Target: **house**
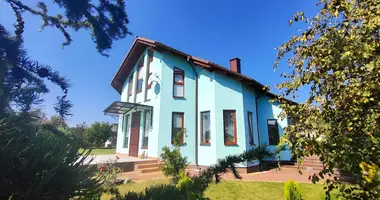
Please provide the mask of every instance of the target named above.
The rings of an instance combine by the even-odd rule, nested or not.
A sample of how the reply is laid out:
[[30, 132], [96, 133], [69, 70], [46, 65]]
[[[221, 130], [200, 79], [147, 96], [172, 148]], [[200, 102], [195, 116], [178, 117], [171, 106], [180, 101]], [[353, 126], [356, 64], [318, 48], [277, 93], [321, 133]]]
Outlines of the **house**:
[[[288, 123], [287, 119], [282, 120], [277, 118], [280, 112], [279, 103], [272, 103], [268, 100], [275, 98], [274, 94], [263, 91], [264, 85], [242, 74], [239, 57], [231, 59], [229, 69], [203, 59], [198, 58], [153, 40], [137, 37], [113, 79], [111, 85], [121, 96], [120, 101], [115, 101], [104, 110], [105, 114], [115, 114], [119, 116], [119, 124], [117, 140], [117, 153], [138, 156], [143, 154], [148, 157], [159, 157], [162, 147], [171, 146], [173, 137], [182, 129], [186, 129], [186, 135], [181, 139], [182, 144], [181, 151], [193, 165], [209, 166], [228, 155], [237, 154], [264, 144], [268, 144], [270, 149], [274, 151], [284, 128]], [[282, 151], [281, 160], [290, 160], [291, 156], [289, 151]], [[251, 168], [257, 167], [258, 162], [253, 163], [242, 163], [240, 167]]]

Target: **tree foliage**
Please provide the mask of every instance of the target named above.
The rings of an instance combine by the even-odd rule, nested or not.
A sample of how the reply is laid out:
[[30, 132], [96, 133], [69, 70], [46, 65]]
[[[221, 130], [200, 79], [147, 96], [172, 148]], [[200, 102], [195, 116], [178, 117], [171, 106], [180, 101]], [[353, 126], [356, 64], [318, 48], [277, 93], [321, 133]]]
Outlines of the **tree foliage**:
[[380, 0], [321, 0], [318, 4], [319, 12], [315, 17], [307, 18], [302, 12], [296, 13], [290, 23], [297, 22], [304, 22], [307, 26], [300, 35], [293, 37], [278, 48], [276, 67], [280, 60], [286, 57], [292, 72], [281, 74], [286, 80], [277, 87], [283, 91], [283, 96], [290, 96], [294, 98], [299, 94], [299, 90], [306, 87], [311, 89], [304, 104], [294, 105], [280, 99], [283, 108], [282, 117], [291, 116], [294, 124], [284, 130], [286, 142], [292, 149], [293, 154], [300, 158], [314, 155], [318, 155], [327, 168], [312, 179], [318, 180], [328, 174], [332, 174], [334, 167], [350, 173], [357, 179], [357, 185], [347, 185], [336, 179], [326, 181], [326, 190], [330, 191], [339, 186], [340, 194], [346, 199], [374, 199], [379, 198], [379, 192], [378, 185], [368, 183], [363, 178], [367, 172], [360, 165], [380, 166], [380, 86]]
[[41, 30], [46, 27], [57, 28], [63, 35], [65, 39], [63, 46], [69, 45], [73, 40], [68, 30], [78, 30], [82, 29], [91, 31], [91, 37], [94, 42], [99, 53], [103, 55], [108, 55], [104, 52], [111, 48], [113, 41], [123, 38], [130, 34], [126, 25], [129, 23], [125, 9], [125, 2], [122, 0], [115, 1], [105, 0], [98, 1], [78, 0], [61, 0], [51, 1], [51, 3], [57, 5], [62, 12], [52, 16], [48, 11], [48, 6], [42, 1], [38, 2], [35, 6], [28, 5], [24, 1], [16, 0], [6, 0], [4, 5], [9, 5], [13, 11], [16, 18], [14, 35], [8, 32], [4, 26], [0, 25], [0, 118], [7, 112], [15, 110], [23, 112], [27, 112], [31, 110], [32, 106], [43, 102], [40, 96], [49, 92], [49, 90], [46, 86], [44, 80], [48, 80], [60, 87], [63, 93], [61, 96], [57, 97], [57, 103], [53, 106], [63, 122], [66, 117], [71, 115], [70, 109], [73, 105], [66, 99], [68, 90], [70, 85], [67, 79], [54, 70], [49, 66], [33, 60], [28, 56], [27, 52], [23, 47], [23, 35], [25, 22], [24, 13], [28, 13], [41, 18], [42, 22]]
[[85, 130], [85, 139], [88, 144], [93, 146], [98, 147], [104, 145], [105, 142], [113, 136], [117, 135], [116, 134], [112, 129], [112, 125], [110, 123], [104, 122], [95, 122], [89, 127]]
[[59, 116], [58, 124], [62, 125], [67, 117], [71, 115], [70, 111], [72, 104], [66, 98], [70, 85], [68, 80], [50, 67], [34, 60], [29, 57], [27, 51], [23, 46], [23, 35], [25, 22], [24, 13], [28, 13], [40, 17], [42, 21], [42, 29], [46, 27], [57, 28], [63, 35], [66, 40], [62, 46], [70, 44], [72, 40], [69, 30], [91, 30], [91, 37], [94, 42], [99, 53], [106, 56], [105, 50], [111, 49], [112, 41], [126, 37], [130, 33], [127, 28], [128, 21], [123, 0], [112, 1], [108, 0], [93, 1], [89, 0], [55, 0], [50, 2], [58, 6], [62, 12], [52, 16], [46, 4], [41, 1], [34, 6], [27, 5], [23, 0], [5, 0], [4, 4], [12, 9], [16, 19], [14, 32], [13, 34], [0, 23], [0, 178], [0, 199], [66, 199], [87, 197], [91, 199], [99, 199], [103, 190], [99, 185], [100, 180], [95, 176], [96, 170], [88, 165], [88, 160], [85, 162], [91, 151], [78, 151], [80, 147], [75, 138], [67, 136], [55, 126], [49, 123], [39, 123], [45, 120], [41, 117], [31, 116], [31, 110], [35, 114], [42, 114], [32, 107], [43, 102], [42, 95], [50, 92], [44, 81], [49, 81], [61, 88], [63, 94], [58, 97], [54, 108]]
[[69, 137], [70, 137], [77, 141], [81, 146], [81, 147], [85, 148], [89, 148], [90, 146], [87, 141], [86, 138], [86, 130], [88, 129], [88, 125], [87, 127], [86, 123], [80, 123], [82, 124], [78, 124], [74, 127], [69, 128]]

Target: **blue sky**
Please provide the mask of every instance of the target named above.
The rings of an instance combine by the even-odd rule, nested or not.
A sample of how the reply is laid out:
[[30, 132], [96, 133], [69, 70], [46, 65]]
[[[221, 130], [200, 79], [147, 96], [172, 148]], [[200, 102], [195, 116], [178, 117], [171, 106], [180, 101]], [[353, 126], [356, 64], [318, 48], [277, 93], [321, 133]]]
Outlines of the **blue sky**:
[[[316, 6], [317, 1], [293, 0], [284, 1], [280, 0], [255, 1], [199, 0], [186, 1], [164, 0], [158, 1], [136, 0], [128, 0], [126, 9], [130, 20], [129, 28], [133, 35], [121, 40], [115, 41], [113, 47], [108, 53], [110, 57], [101, 56], [96, 50], [95, 45], [86, 31], [72, 32], [73, 44], [62, 49], [63, 35], [57, 30], [49, 27], [39, 33], [41, 22], [40, 18], [25, 14], [26, 26], [24, 34], [25, 46], [31, 58], [48, 65], [70, 79], [72, 86], [69, 91], [68, 98], [73, 102], [74, 106], [72, 111], [74, 115], [69, 120], [69, 125], [74, 125], [85, 121], [89, 123], [96, 121], [113, 121], [109, 116], [105, 116], [102, 112], [111, 102], [120, 99], [120, 95], [109, 85], [114, 75], [136, 36], [144, 37], [159, 41], [190, 54], [215, 62], [229, 68], [229, 58], [238, 57], [242, 60], [242, 73], [251, 77], [266, 85], [272, 86], [281, 82], [280, 71], [286, 70], [287, 65], [285, 61], [280, 65], [280, 69], [274, 72], [273, 63], [276, 57], [276, 52], [274, 48], [287, 41], [291, 36], [299, 33], [297, 26], [289, 26], [288, 21], [297, 11], [303, 11], [308, 16], [314, 16], [317, 11]], [[0, 0], [0, 22], [12, 31], [15, 18], [11, 10], [4, 1]], [[41, 106], [49, 116], [54, 114], [53, 104], [60, 91], [58, 87], [48, 84], [51, 92], [44, 96], [45, 102]], [[54, 6], [49, 8], [49, 13], [54, 14], [59, 10]], [[24, 0], [30, 5], [34, 5], [36, 1], [30, 0]]]

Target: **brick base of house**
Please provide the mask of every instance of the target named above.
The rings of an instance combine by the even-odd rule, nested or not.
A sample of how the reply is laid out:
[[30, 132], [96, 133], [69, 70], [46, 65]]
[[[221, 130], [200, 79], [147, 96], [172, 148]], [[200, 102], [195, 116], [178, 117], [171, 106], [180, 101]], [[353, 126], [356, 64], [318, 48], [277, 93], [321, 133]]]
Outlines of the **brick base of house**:
[[[237, 172], [238, 170], [239, 174], [247, 174], [251, 173], [260, 172], [260, 166], [258, 165], [252, 165], [254, 166], [244, 167], [237, 167]], [[198, 171], [204, 170], [208, 168], [208, 166], [204, 166], [198, 165], [199, 166], [194, 165], [190, 165], [188, 168], [188, 172], [191, 174], [196, 174], [200, 172]]]

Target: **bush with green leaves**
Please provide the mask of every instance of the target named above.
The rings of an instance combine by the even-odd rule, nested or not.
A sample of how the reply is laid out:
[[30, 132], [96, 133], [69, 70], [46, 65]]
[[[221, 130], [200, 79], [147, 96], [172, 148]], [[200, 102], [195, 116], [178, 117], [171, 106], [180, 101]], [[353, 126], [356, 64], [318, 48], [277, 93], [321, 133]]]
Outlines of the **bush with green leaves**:
[[96, 176], [97, 171], [96, 167], [92, 167], [88, 163], [90, 151], [78, 151], [80, 147], [77, 143], [69, 138], [54, 126], [50, 124], [41, 125], [34, 123], [30, 116], [24, 115], [10, 115], [6, 118], [0, 119], [0, 178], [0, 199], [64, 199], [84, 197], [89, 196], [95, 197], [100, 197], [101, 193], [100, 177]]
[[102, 179], [102, 187], [106, 189], [110, 189], [114, 187], [118, 176], [121, 171], [120, 168], [115, 165], [115, 161], [111, 160], [108, 160], [108, 161], [101, 163], [98, 164], [98, 177], [99, 175]]
[[160, 155], [161, 159], [160, 169], [162, 170], [165, 175], [171, 178], [173, 184], [177, 184], [180, 178], [180, 174], [184, 173], [186, 169], [189, 164], [186, 157], [181, 156], [180, 146], [182, 145], [181, 141], [181, 137], [183, 137], [186, 131], [184, 129], [178, 133], [173, 139], [173, 143], [174, 147], [171, 149], [170, 147], [164, 146]]
[[99, 147], [103, 146], [105, 142], [113, 136], [117, 135], [116, 134], [112, 129], [112, 125], [110, 123], [106, 122], [96, 122], [90, 125], [85, 131], [84, 136], [85, 134], [85, 140], [87, 144], [92, 146], [93, 147]]
[[290, 180], [284, 184], [284, 194], [285, 200], [302, 200], [302, 196], [299, 184], [293, 180]]
[[[279, 99], [282, 109], [281, 118], [291, 116], [294, 123], [284, 129], [285, 142], [292, 150], [293, 155], [300, 159], [310, 156], [318, 156], [325, 166], [321, 173], [316, 173], [312, 180], [317, 181], [335, 173], [336, 169], [352, 174], [357, 184], [348, 184], [340, 179], [326, 179], [325, 188], [328, 193], [335, 189], [339, 189], [339, 195], [346, 199], [380, 199], [379, 185], [366, 182], [364, 178], [365, 172], [360, 166], [363, 162], [380, 167], [380, 84], [380, 0], [321, 0], [316, 1], [318, 12], [308, 17], [307, 13], [297, 12], [289, 23], [302, 23], [302, 30], [279, 47], [275, 67], [279, 64], [279, 60], [287, 60], [290, 69], [285, 69], [281, 75], [284, 79], [282, 83], [276, 86], [282, 93]], [[282, 97], [296, 98], [302, 94], [305, 98], [301, 104], [295, 104], [286, 100]], [[304, 93], [305, 89], [309, 92]]]

